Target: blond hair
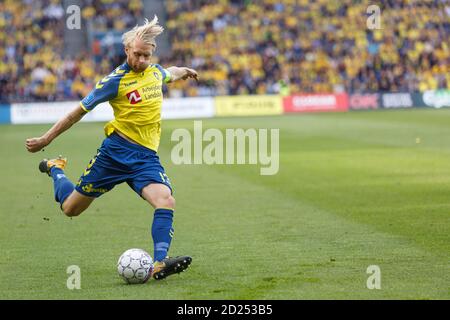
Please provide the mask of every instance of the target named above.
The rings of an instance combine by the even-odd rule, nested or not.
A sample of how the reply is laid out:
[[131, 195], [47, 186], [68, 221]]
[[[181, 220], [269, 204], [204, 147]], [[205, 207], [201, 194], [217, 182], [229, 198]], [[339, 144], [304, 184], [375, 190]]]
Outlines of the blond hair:
[[133, 29], [127, 32], [122, 35], [122, 42], [125, 47], [129, 47], [133, 41], [137, 38], [143, 40], [143, 42], [147, 44], [156, 46], [155, 38], [164, 31], [164, 28], [158, 24], [158, 19], [156, 15], [155, 15], [152, 21], [149, 22], [148, 19], [144, 19], [144, 24], [140, 26], [136, 25]]

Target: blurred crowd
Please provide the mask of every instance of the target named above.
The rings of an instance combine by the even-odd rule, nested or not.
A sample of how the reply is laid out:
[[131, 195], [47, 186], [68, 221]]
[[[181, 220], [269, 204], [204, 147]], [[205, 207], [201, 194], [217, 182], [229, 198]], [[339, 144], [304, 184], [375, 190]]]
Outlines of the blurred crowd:
[[372, 1], [342, 0], [338, 1], [320, 0], [262, 0], [258, 1], [220, 0], [213, 3], [205, 0], [171, 0], [167, 2], [168, 16], [168, 26], [174, 51], [173, 55], [163, 61], [168, 64], [189, 65], [199, 69], [203, 86], [178, 85], [184, 95], [265, 94], [277, 93], [287, 86], [290, 92], [317, 92], [418, 91], [450, 87], [450, 2], [445, 0], [386, 0], [376, 1], [380, 9], [379, 29], [372, 30], [368, 28], [374, 17], [366, 12]]
[[[98, 80], [112, 71], [118, 64], [122, 63], [123, 54], [96, 62], [92, 56], [92, 49], [86, 44], [85, 50], [73, 55], [64, 52], [64, 33], [67, 15], [64, 10], [61, 0], [2, 0], [0, 4], [0, 67], [0, 102], [56, 101], [80, 99], [88, 94]], [[119, 31], [125, 31], [135, 26], [138, 19], [142, 18], [143, 4], [141, 0], [83, 0], [81, 8], [81, 15], [84, 22], [89, 20], [95, 30], [104, 31], [112, 29]]]
[[137, 21], [143, 18], [143, 5], [142, 0], [84, 0], [83, 13], [84, 19], [89, 20], [93, 22], [93, 28], [97, 31], [105, 31], [113, 29], [119, 31], [126, 31], [132, 28], [136, 25]]
[[[342, 0], [338, 1], [320, 0], [220, 0], [216, 1], [198, 0], [166, 0], [167, 22], [165, 26], [172, 46], [171, 54], [155, 57], [155, 61], [164, 66], [190, 66], [200, 71], [200, 85], [190, 82], [176, 83], [165, 89], [169, 96], [199, 96], [253, 94], [286, 94], [294, 92], [321, 92], [422, 91], [441, 88], [450, 88], [450, 3], [445, 0], [377, 0], [381, 14], [378, 29], [368, 28], [368, 20], [373, 21], [374, 17], [367, 13], [370, 1]], [[60, 0], [5, 0], [0, 2], [0, 77], [0, 101], [53, 101], [83, 98], [98, 80], [123, 61], [123, 53], [104, 59], [93, 59], [93, 49], [86, 46], [87, 50], [75, 56], [64, 54], [65, 13]], [[94, 29], [100, 31], [112, 30], [123, 31], [130, 29], [143, 18], [143, 1], [83, 0], [82, 18], [90, 21]]]

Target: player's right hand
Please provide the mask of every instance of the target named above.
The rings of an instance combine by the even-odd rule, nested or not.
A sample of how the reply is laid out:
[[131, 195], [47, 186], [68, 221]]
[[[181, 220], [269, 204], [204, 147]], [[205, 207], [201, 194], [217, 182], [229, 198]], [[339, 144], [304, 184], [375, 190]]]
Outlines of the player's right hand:
[[42, 137], [37, 137], [39, 138], [32, 138], [26, 139], [26, 147], [28, 151], [33, 153], [39, 151], [47, 145], [47, 141]]

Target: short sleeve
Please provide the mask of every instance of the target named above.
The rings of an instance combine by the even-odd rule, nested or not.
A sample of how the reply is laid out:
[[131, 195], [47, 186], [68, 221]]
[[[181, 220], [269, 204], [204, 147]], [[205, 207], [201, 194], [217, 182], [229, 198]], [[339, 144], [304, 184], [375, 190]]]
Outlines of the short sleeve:
[[113, 77], [106, 77], [97, 83], [95, 88], [85, 97], [81, 100], [80, 104], [83, 109], [88, 112], [92, 110], [99, 104], [103, 102], [109, 101], [117, 96], [118, 88], [118, 84], [120, 80]]
[[171, 76], [170, 71], [169, 71], [158, 64], [155, 64], [155, 65], [159, 70], [161, 73], [163, 78], [163, 82], [167, 83], [170, 82], [171, 78]]

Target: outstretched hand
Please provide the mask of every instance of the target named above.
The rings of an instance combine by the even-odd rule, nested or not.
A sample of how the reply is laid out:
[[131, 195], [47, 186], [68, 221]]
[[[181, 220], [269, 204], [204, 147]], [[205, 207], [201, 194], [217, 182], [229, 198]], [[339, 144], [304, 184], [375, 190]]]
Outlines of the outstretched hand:
[[26, 147], [28, 151], [34, 153], [39, 151], [45, 147], [48, 143], [47, 142], [44, 138], [40, 137], [38, 138], [32, 138], [26, 139]]
[[181, 68], [185, 71], [185, 75], [183, 76], [182, 77], [183, 80], [185, 80], [189, 78], [191, 78], [195, 79], [198, 84], [198, 73], [193, 69], [191, 69], [186, 67]]

